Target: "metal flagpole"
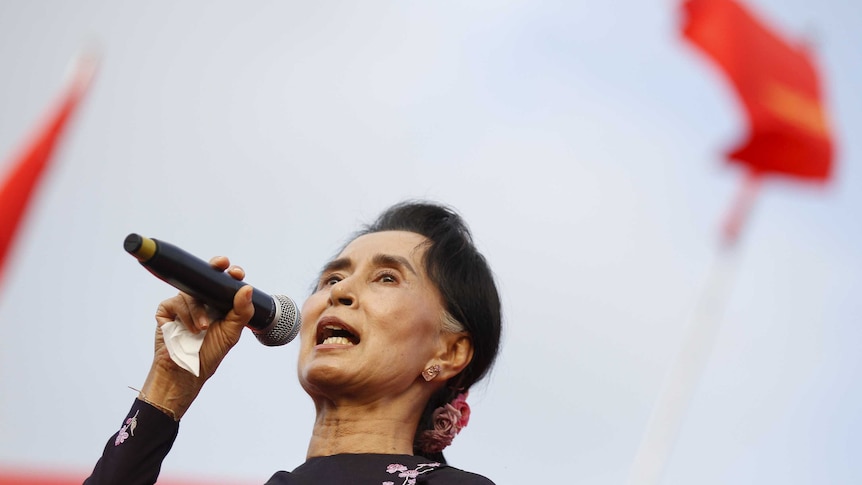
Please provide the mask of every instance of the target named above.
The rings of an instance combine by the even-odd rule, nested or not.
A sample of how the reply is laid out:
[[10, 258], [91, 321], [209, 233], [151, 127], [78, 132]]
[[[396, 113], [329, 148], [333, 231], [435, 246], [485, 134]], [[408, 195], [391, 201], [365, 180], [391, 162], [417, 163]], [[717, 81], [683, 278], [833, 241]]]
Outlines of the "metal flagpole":
[[627, 481], [627, 485], [659, 485], [689, 405], [710, 356], [731, 291], [736, 269], [736, 247], [739, 234], [753, 206], [761, 182], [759, 173], [750, 171], [738, 195], [723, 228], [723, 241], [709, 274], [707, 281], [683, 338], [679, 352], [668, 373], [654, 406]]

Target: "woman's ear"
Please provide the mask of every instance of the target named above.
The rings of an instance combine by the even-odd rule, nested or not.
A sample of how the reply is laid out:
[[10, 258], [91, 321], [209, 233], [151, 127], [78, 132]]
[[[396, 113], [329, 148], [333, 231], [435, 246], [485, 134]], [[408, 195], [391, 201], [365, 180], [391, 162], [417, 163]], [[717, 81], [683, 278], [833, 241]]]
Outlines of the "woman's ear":
[[472, 359], [473, 353], [473, 346], [471, 337], [465, 332], [452, 333], [444, 332], [441, 336], [440, 343], [441, 347], [435, 359], [434, 363], [440, 366], [439, 379], [445, 381], [457, 375], [469, 364]]

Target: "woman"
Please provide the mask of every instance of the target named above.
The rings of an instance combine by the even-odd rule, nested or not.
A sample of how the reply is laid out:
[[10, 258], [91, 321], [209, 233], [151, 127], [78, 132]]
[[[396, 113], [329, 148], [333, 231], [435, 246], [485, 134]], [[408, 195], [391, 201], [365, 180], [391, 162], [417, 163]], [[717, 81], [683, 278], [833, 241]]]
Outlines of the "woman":
[[[487, 478], [447, 466], [441, 452], [469, 421], [468, 389], [488, 372], [498, 352], [501, 327], [500, 302], [492, 274], [461, 218], [448, 208], [428, 203], [402, 203], [387, 210], [372, 224], [366, 227], [322, 270], [315, 290], [304, 304], [298, 370], [300, 383], [315, 403], [316, 417], [305, 463], [291, 472], [276, 472], [267, 484], [492, 484]], [[179, 368], [170, 358], [158, 329], [153, 364], [141, 392], [120, 430], [109, 441], [87, 484], [153, 483], [178, 431], [178, 422], [229, 350], [237, 343], [244, 325], [252, 317], [251, 288], [247, 285], [236, 293], [233, 309], [220, 320], [212, 321], [203, 305], [183, 293], [161, 303], [155, 316], [159, 326], [176, 319], [193, 332], [207, 331], [200, 353], [200, 377]], [[221, 256], [210, 262], [236, 279], [243, 279], [244, 271]]]

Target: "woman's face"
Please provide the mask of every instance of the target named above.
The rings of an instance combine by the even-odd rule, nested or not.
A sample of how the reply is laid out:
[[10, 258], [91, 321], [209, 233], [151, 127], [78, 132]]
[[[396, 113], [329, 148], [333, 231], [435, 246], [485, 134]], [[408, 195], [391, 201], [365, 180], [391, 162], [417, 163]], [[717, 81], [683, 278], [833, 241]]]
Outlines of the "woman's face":
[[440, 335], [444, 309], [439, 292], [426, 273], [423, 260], [428, 240], [419, 234], [405, 231], [387, 231], [363, 235], [354, 240], [332, 261], [324, 267], [315, 292], [306, 301], [302, 308], [303, 321], [298, 369], [301, 385], [313, 396], [325, 396], [330, 399], [353, 398], [372, 401], [396, 396], [417, 383], [421, 373], [431, 362], [441, 344]]

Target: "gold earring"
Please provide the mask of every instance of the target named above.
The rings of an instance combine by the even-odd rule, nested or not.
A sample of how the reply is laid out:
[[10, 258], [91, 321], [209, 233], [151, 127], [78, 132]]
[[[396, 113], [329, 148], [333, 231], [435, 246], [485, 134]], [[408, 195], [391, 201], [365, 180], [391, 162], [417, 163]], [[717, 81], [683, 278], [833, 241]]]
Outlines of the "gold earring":
[[423, 378], [427, 381], [431, 381], [439, 375], [440, 371], [440, 366], [436, 364], [431, 366], [424, 370], [421, 374]]

